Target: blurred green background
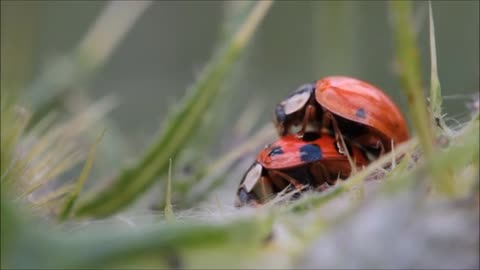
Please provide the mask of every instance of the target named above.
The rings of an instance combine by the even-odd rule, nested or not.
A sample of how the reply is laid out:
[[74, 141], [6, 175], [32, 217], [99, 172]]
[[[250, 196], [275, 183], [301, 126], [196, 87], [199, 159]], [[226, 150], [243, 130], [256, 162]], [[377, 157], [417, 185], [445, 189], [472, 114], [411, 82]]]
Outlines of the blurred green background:
[[[224, 100], [230, 112], [217, 120], [227, 130], [249, 102], [257, 102], [262, 108], [261, 124], [270, 121], [273, 106], [298, 85], [329, 75], [342, 74], [360, 78], [380, 86], [397, 102], [407, 116], [405, 104], [395, 72], [393, 46], [386, 1], [360, 1], [344, 2], [314, 1], [294, 2], [282, 1], [276, 3], [260, 28], [230, 85], [234, 88]], [[212, 54], [221, 32], [224, 1], [157, 1], [141, 16], [104, 65], [84, 88], [94, 99], [109, 94], [118, 96], [120, 103], [110, 115], [134, 149], [142, 149], [154, 134], [168, 109], [183, 96], [187, 87], [193, 83], [196, 75]], [[51, 60], [75, 47], [95, 21], [105, 2], [99, 1], [2, 1], [2, 85], [18, 85], [36, 76]], [[479, 1], [436, 1], [432, 3], [436, 25], [437, 52], [446, 113], [457, 120], [463, 120], [469, 96], [479, 90]], [[428, 16], [427, 2], [416, 2], [414, 23], [418, 29], [425, 87], [429, 81]]]
[[[299, 85], [328, 75], [339, 74], [349, 75], [369, 81], [385, 90], [403, 109], [406, 105], [395, 72], [392, 35], [389, 25], [387, 3], [380, 1], [358, 1], [346, 2], [314, 1], [294, 2], [282, 1], [276, 3], [260, 28], [232, 81], [233, 89], [225, 100], [228, 104], [229, 114], [220, 120], [228, 128], [250, 101], [259, 101], [263, 114], [260, 122], [270, 122], [272, 107], [289, 92]], [[94, 76], [85, 89], [93, 99], [114, 93], [121, 102], [110, 115], [127, 137], [134, 149], [142, 149], [156, 131], [168, 108], [183, 96], [187, 87], [192, 84], [196, 75], [213, 53], [214, 45], [220, 36], [224, 1], [157, 1], [142, 15], [102, 68]], [[101, 1], [2, 1], [1, 21], [2, 75], [2, 84], [6, 83], [3, 78], [27, 82], [40, 72], [54, 57], [76, 47], [106, 3]], [[445, 112], [460, 121], [466, 110], [465, 103], [479, 88], [479, 1], [434, 1], [432, 5], [436, 26], [437, 50], [440, 76], [445, 100]], [[415, 22], [419, 33], [424, 82], [429, 87], [428, 10], [427, 2], [417, 2]]]

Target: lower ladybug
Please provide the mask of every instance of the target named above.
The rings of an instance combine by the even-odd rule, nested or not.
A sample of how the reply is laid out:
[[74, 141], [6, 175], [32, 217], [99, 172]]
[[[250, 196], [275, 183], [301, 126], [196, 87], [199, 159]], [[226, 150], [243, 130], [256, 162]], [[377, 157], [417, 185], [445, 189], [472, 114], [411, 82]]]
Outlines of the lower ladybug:
[[392, 142], [399, 143], [407, 140], [409, 136], [406, 121], [394, 102], [380, 89], [366, 82], [357, 79], [344, 76], [329, 76], [321, 79], [313, 83], [305, 84], [297, 88], [284, 100], [277, 105], [274, 114], [274, 123], [280, 136], [291, 134], [301, 135], [305, 132], [320, 130], [323, 128], [334, 132], [336, 140], [342, 136], [370, 150], [377, 155], [390, 151]]
[[[283, 137], [269, 145], [260, 152], [254, 162], [244, 175], [237, 191], [235, 206], [240, 207], [247, 205], [259, 205], [264, 203], [286, 188], [292, 187], [298, 190], [306, 188], [321, 190], [326, 186], [334, 184], [338, 178], [347, 178], [352, 171], [347, 156], [340, 153], [336, 140], [329, 134], [308, 132], [301, 138], [291, 134]], [[368, 160], [357, 146], [346, 144], [352, 159], [358, 167], [368, 164]]]

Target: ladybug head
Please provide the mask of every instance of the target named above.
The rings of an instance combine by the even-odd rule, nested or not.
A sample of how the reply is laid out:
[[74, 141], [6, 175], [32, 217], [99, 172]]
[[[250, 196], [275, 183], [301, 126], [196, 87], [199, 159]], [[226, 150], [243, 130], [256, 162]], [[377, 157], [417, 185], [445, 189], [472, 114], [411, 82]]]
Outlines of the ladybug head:
[[[315, 92], [315, 84], [312, 83], [302, 85], [296, 89], [284, 100], [277, 105], [274, 112], [274, 123], [278, 133], [281, 137], [287, 134], [296, 134], [302, 131], [302, 127], [308, 127], [308, 123], [303, 123], [305, 119], [305, 114], [307, 114], [307, 107], [316, 105], [314, 94]], [[321, 113], [321, 110], [314, 110], [313, 114]]]
[[238, 208], [246, 205], [253, 204], [258, 200], [256, 192], [255, 192], [262, 177], [263, 169], [261, 165], [257, 162], [254, 162], [244, 175], [239, 187], [237, 191], [237, 196], [234, 205]]

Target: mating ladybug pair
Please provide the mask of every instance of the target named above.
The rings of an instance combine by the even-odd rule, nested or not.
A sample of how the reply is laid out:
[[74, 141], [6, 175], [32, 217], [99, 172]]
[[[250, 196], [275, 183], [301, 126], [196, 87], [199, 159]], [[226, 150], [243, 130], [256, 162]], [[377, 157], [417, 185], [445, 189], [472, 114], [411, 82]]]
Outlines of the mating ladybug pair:
[[252, 166], [246, 172], [237, 191], [236, 206], [257, 205], [264, 203], [286, 188], [292, 187], [298, 190], [306, 187], [321, 190], [329, 185], [333, 185], [338, 178], [343, 179], [349, 176], [351, 168], [347, 155], [351, 156], [355, 166], [360, 167], [390, 151], [395, 144], [406, 141], [409, 136], [406, 122], [398, 108], [387, 95], [373, 85], [354, 78], [339, 76], [333, 76], [321, 79], [311, 84], [302, 85], [294, 91], [283, 101], [277, 105], [274, 114], [274, 124], [281, 138], [261, 151]]

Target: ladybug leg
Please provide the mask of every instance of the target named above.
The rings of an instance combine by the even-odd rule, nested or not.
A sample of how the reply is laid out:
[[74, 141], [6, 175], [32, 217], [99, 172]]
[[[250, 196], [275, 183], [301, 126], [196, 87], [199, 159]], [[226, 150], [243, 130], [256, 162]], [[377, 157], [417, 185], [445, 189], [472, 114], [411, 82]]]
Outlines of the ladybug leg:
[[383, 156], [385, 153], [385, 149], [384, 144], [380, 141], [382, 140], [378, 140], [376, 144], [376, 148], [379, 149], [380, 149], [380, 151], [379, 156]]
[[299, 181], [292, 177], [287, 174], [277, 170], [272, 170], [268, 172], [270, 177], [273, 178], [282, 178], [294, 186], [296, 190], [300, 190], [304, 187], [303, 186]]
[[385, 146], [381, 140], [381, 139], [376, 136], [366, 135], [367, 136], [362, 136], [355, 138], [355, 142], [362, 146], [367, 146], [366, 150], [375, 150], [375, 157], [379, 157], [385, 154], [386, 150]]
[[326, 182], [324, 182], [324, 183], [317, 187], [317, 191], [321, 192], [326, 190], [331, 186]]
[[310, 104], [308, 105], [307, 105], [306, 109], [302, 123], [302, 127], [300, 133], [300, 134], [304, 134], [306, 131], [307, 126], [311, 119], [315, 119], [315, 117], [316, 111], [314, 106]]
[[279, 176], [274, 173], [272, 174], [270, 170], [268, 173], [268, 178], [269, 180], [272, 184], [272, 188], [274, 188], [277, 190], [283, 190], [288, 184], [287, 182], [286, 184], [284, 179], [283, 181], [283, 177]]
[[260, 190], [261, 196], [263, 201], [266, 201], [270, 199], [271, 196], [272, 198], [273, 192], [273, 186], [272, 188], [273, 183], [269, 177], [264, 177], [266, 176], [262, 177], [260, 184]]
[[324, 190], [323, 186], [327, 183], [329, 184], [327, 185], [331, 185], [335, 184], [336, 180], [337, 179], [331, 179], [330, 175], [328, 171], [327, 167], [324, 166], [324, 164], [318, 162], [311, 165], [310, 170], [309, 170], [313, 177], [320, 190]]
[[328, 127], [331, 123], [334, 133], [336, 143], [337, 141], [337, 145], [339, 152], [340, 153], [346, 155], [351, 165], [353, 166], [353, 164], [351, 160], [351, 155], [348, 150], [348, 148], [345, 143], [343, 134], [341, 132], [338, 126], [338, 124], [336, 120], [332, 114], [328, 111], [324, 110], [324, 115], [323, 119], [324, 127]]
[[347, 150], [345, 145], [343, 141], [343, 135], [340, 130], [337, 122], [333, 115], [328, 111], [324, 109], [323, 118], [322, 117], [323, 128], [328, 128], [331, 124], [333, 131], [334, 135], [337, 142], [341, 142], [339, 146], [340, 149], [339, 149], [342, 154], [346, 153]]

